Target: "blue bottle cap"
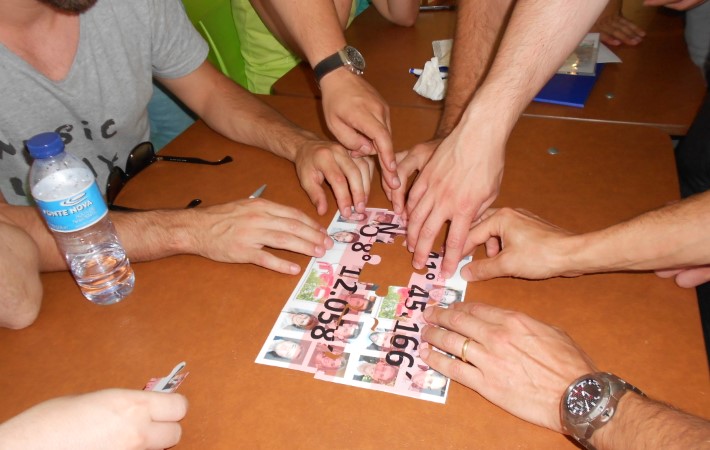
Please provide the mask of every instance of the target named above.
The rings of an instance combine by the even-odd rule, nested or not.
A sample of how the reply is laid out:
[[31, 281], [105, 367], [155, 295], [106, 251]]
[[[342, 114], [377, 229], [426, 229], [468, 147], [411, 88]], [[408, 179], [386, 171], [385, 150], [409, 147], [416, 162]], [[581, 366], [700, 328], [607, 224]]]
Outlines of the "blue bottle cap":
[[55, 132], [44, 132], [36, 135], [29, 139], [26, 144], [27, 147], [31, 156], [36, 159], [42, 159], [54, 156], [64, 151], [64, 144], [59, 134]]

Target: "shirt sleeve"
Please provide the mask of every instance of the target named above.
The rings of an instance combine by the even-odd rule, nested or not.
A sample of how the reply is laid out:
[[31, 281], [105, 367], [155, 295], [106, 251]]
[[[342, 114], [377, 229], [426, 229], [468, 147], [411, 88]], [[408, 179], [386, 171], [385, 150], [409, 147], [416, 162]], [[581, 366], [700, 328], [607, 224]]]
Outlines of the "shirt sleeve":
[[177, 78], [187, 75], [197, 69], [206, 60], [209, 50], [208, 45], [191, 23], [180, 0], [149, 0], [151, 19], [152, 45], [152, 62], [153, 74], [158, 77], [167, 78]]

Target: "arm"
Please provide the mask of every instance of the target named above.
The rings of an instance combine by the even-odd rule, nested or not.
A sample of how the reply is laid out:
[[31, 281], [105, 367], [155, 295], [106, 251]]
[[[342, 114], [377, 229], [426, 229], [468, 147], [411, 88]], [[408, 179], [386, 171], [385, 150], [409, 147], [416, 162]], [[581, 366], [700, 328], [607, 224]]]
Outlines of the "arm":
[[645, 32], [628, 19], [623, 16], [622, 7], [623, 0], [610, 0], [606, 7], [590, 31], [600, 33], [600, 38], [602, 42], [608, 45], [617, 46], [624, 44], [633, 46], [639, 44], [645, 35]]
[[0, 213], [0, 287], [0, 327], [18, 329], [26, 327], [33, 323], [39, 313], [42, 297], [42, 285], [39, 276], [39, 252], [36, 245], [29, 235], [6, 219]]
[[[464, 1], [457, 3], [457, 25], [455, 31], [446, 96], [444, 102], [444, 108], [434, 139], [417, 145], [411, 149], [397, 153], [397, 170], [399, 180], [406, 180], [416, 172], [422, 170], [444, 137], [451, 133], [489, 69], [511, 12], [512, 0], [478, 2]], [[390, 190], [385, 181], [382, 185], [396, 213], [406, 213], [405, 209], [406, 182], [398, 189]]]
[[498, 52], [487, 76], [464, 111], [458, 124], [442, 142], [413, 185], [407, 202], [408, 220], [407, 246], [414, 251], [413, 264], [416, 269], [422, 268], [431, 249], [435, 238], [446, 221], [451, 220], [441, 275], [451, 276], [462, 256], [467, 233], [471, 224], [496, 199], [503, 172], [505, 145], [510, 132], [523, 110], [579, 42], [606, 4], [606, 0], [571, 1], [520, 0], [516, 4]]
[[326, 196], [321, 186], [326, 179], [333, 188], [340, 211], [347, 217], [353, 205], [362, 213], [366, 198], [369, 192], [370, 176], [369, 163], [364, 160], [353, 160], [347, 157], [347, 151], [339, 145], [319, 138], [314, 134], [298, 127], [253, 95], [220, 73], [206, 61], [197, 69], [188, 75], [177, 79], [161, 79], [160, 81], [174, 93], [215, 131], [235, 141], [266, 149], [279, 156], [293, 162], [296, 166], [301, 183], [321, 215], [327, 210]]
[[372, 0], [372, 5], [375, 6], [379, 13], [388, 20], [396, 25], [405, 26], [413, 26], [415, 23], [419, 13], [420, 0]]
[[477, 260], [462, 269], [462, 276], [470, 280], [480, 280], [503, 276], [513, 276], [532, 279], [540, 279], [558, 276], [575, 276], [583, 274], [628, 270], [638, 271], [651, 270], [699, 268], [710, 263], [706, 249], [710, 247], [710, 237], [706, 231], [710, 215], [710, 192], [705, 192], [602, 230], [576, 235], [550, 224], [527, 212], [508, 209], [487, 212], [483, 217], [483, 221], [472, 229], [466, 246], [470, 249], [485, 242], [489, 258]]
[[[565, 332], [537, 321], [524, 314], [478, 303], [470, 304], [460, 303], [446, 309], [429, 307], [424, 313], [428, 324], [422, 331], [422, 339], [427, 342], [420, 347], [421, 358], [434, 369], [471, 388], [493, 403], [519, 418], [557, 432], [562, 432], [559, 409], [564, 390], [578, 377], [596, 371], [591, 360]], [[710, 423], [630, 392], [623, 396], [611, 421], [592, 435], [591, 442], [598, 450], [636, 448], [696, 448], [699, 444], [710, 440]], [[466, 337], [472, 339], [466, 347], [466, 363], [432, 350], [431, 346], [460, 357]]]
[[186, 415], [187, 401], [182, 395], [142, 391], [112, 389], [71, 397], [57, 398], [44, 402], [29, 409], [0, 425], [0, 448], [20, 448], [28, 450], [51, 448], [59, 450], [85, 448], [105, 448], [108, 442], [110, 447], [119, 450], [136, 450], [166, 448], [171, 447], [179, 442], [181, 434], [180, 420]]
[[[282, 273], [295, 274], [300, 272], [300, 266], [266, 252], [265, 247], [279, 248], [312, 256], [322, 256], [333, 241], [322, 231], [320, 225], [301, 211], [262, 199], [248, 199], [202, 208], [179, 210], [162, 210], [128, 213], [111, 213], [111, 217], [123, 245], [131, 261], [135, 262], [151, 260], [179, 254], [195, 254], [218, 261], [236, 263], [253, 263]], [[17, 226], [29, 234], [39, 250], [39, 267], [40, 271], [67, 270], [66, 264], [56, 245], [53, 237], [35, 208], [24, 206], [10, 206], [0, 199], [0, 213]]]
[[[394, 158], [388, 105], [375, 89], [361, 77], [355, 75], [343, 67], [326, 74], [320, 82], [324, 115], [329, 129], [346, 148], [359, 154], [378, 154], [388, 184], [393, 188], [400, 187], [393, 166]], [[310, 0], [305, 8], [303, 3], [267, 0], [252, 0], [252, 4], [271, 31], [288, 47], [303, 54], [312, 67], [324, 59], [345, 47], [346, 43], [344, 32], [352, 1], [335, 0]]]

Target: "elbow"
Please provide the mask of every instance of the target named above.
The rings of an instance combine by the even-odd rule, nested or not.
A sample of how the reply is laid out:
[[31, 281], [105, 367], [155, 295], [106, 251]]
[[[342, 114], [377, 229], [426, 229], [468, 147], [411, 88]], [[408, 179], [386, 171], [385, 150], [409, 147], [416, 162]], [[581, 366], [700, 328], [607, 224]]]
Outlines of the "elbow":
[[41, 309], [42, 291], [41, 283], [32, 283], [20, 294], [14, 292], [0, 299], [0, 327], [16, 330], [26, 328], [33, 324], [37, 318]]
[[416, 13], [415, 15], [409, 16], [398, 17], [394, 19], [393, 18], [393, 23], [400, 26], [406, 27], [410, 27], [415, 26], [418, 15]]

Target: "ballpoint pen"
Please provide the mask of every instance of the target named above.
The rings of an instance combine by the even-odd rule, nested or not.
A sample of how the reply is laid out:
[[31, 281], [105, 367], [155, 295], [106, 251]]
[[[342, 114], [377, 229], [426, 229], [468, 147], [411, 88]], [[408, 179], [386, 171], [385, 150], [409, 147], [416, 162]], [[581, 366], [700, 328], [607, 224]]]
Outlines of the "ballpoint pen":
[[268, 186], [265, 184], [260, 187], [253, 193], [249, 196], [249, 199], [252, 199], [260, 197], [266, 188]]

